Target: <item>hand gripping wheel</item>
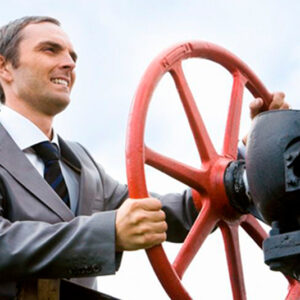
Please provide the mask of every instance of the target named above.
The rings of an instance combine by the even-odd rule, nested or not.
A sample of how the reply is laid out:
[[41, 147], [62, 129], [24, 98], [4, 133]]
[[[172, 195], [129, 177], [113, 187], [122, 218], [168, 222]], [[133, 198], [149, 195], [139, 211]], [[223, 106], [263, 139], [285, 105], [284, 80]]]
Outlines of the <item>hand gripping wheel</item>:
[[[242, 227], [256, 243], [260, 248], [267, 235], [255, 218], [250, 215], [240, 215], [230, 204], [224, 188], [224, 173], [229, 163], [237, 158], [237, 148], [243, 93], [245, 87], [251, 92], [254, 97], [263, 97], [265, 110], [268, 106], [272, 96], [248, 66], [230, 52], [216, 45], [210, 43], [193, 41], [177, 45], [160, 54], [150, 65], [143, 76], [135, 96], [132, 106], [128, 124], [126, 151], [126, 164], [130, 198], [143, 198], [148, 196], [144, 168], [145, 163], [182, 182], [192, 188], [194, 203], [199, 211], [199, 215], [185, 240], [173, 264], [170, 263], [161, 245], [146, 251], [149, 259], [162, 285], [171, 299], [192, 299], [181, 282], [184, 273], [204, 241], [217, 224], [220, 228], [223, 236], [233, 296], [233, 299], [246, 299], [238, 235], [238, 226]], [[201, 169], [189, 166], [155, 152], [144, 144], [144, 133], [147, 110], [154, 90], [160, 79], [167, 71], [171, 74], [176, 86], [193, 134], [194, 138], [202, 163]], [[222, 153], [218, 154], [213, 146], [184, 75], [181, 63], [186, 59], [195, 57], [208, 59], [220, 64], [228, 70], [233, 76], [233, 84], [226, 126]], [[289, 284], [289, 292], [286, 299], [300, 299], [300, 286], [297, 281], [287, 277]]]

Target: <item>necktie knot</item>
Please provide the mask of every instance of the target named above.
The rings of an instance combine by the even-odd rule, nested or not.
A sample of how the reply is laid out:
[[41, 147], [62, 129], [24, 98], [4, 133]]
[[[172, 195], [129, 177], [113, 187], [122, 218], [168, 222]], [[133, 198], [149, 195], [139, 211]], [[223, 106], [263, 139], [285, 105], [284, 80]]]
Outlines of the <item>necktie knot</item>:
[[50, 161], [52, 161], [59, 160], [60, 156], [60, 153], [58, 148], [57, 145], [54, 144], [48, 141], [47, 141], [36, 144], [32, 147], [39, 157], [46, 163]]

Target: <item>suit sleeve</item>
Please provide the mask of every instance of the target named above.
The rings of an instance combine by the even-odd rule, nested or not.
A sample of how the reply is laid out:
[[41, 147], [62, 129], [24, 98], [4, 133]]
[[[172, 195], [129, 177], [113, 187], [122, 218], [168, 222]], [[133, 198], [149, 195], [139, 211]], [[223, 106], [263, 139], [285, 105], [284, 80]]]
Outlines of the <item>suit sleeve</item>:
[[115, 211], [111, 211], [96, 213], [91, 216], [79, 216], [67, 222], [61, 222], [53, 224], [41, 221], [27, 220], [9, 220], [6, 209], [7, 203], [7, 197], [6, 192], [1, 191], [0, 200], [0, 282], [32, 278], [63, 278], [88, 277], [98, 275], [114, 274], [116, 270], [115, 253], [115, 233], [114, 229], [115, 219]]
[[[162, 203], [163, 209], [166, 214], [166, 220], [168, 224], [167, 236], [167, 240], [173, 242], [183, 242], [194, 222], [198, 214], [194, 204], [191, 189], [188, 189], [182, 193], [172, 193], [164, 195], [160, 195], [152, 192], [151, 195], [159, 199]], [[103, 187], [104, 209], [107, 210], [116, 210], [128, 197], [128, 189], [127, 185], [121, 184], [106, 173], [102, 166], [96, 163], [86, 149], [79, 145], [81, 147], [94, 163], [98, 170], [102, 183]]]
[[[191, 190], [187, 189], [182, 193], [172, 193], [164, 195], [160, 195], [155, 193], [151, 193], [152, 196], [158, 198], [162, 203], [163, 209], [166, 214], [166, 220], [168, 225], [167, 240], [173, 242], [183, 242], [198, 214], [194, 204]], [[118, 208], [128, 197], [128, 189], [126, 185], [121, 184], [108, 175], [99, 164], [98, 167], [103, 182], [105, 199], [105, 208], [109, 210]]]

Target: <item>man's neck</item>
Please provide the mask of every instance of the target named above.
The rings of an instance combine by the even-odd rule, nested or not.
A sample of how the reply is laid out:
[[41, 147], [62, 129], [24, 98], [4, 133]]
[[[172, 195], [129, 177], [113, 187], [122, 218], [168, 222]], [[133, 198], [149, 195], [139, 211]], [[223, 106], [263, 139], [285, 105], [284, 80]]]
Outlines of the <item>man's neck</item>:
[[49, 116], [44, 114], [29, 107], [19, 102], [17, 106], [13, 103], [9, 102], [4, 104], [5, 105], [22, 115], [33, 123], [51, 140], [52, 138], [52, 130], [53, 116]]

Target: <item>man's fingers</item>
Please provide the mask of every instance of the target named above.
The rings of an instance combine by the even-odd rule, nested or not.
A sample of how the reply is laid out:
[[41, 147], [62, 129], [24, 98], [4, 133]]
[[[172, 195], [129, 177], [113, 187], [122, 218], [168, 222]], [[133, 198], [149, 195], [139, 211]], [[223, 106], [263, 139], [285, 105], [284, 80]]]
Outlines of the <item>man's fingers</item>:
[[290, 105], [289, 104], [285, 102], [280, 108], [281, 109], [290, 109]]
[[[287, 109], [291, 108], [289, 104], [285, 102], [285, 94], [282, 92], [276, 92], [272, 95], [272, 99], [270, 104], [268, 108], [270, 110]], [[253, 100], [252, 100], [249, 106], [251, 119], [252, 119], [262, 111], [263, 106], [264, 102], [263, 102], [262, 98], [257, 98]], [[247, 141], [247, 135], [246, 134], [242, 140], [245, 145], [246, 145]]]
[[166, 216], [164, 211], [160, 210], [158, 211], [154, 211], [156, 212], [150, 211], [146, 212], [147, 214], [147, 219], [153, 222], [158, 222], [165, 221]]
[[158, 199], [149, 197], [149, 198], [136, 199], [132, 199], [130, 200], [134, 203], [133, 205], [137, 207], [135, 208], [141, 208], [145, 210], [154, 211], [160, 210], [162, 208], [162, 204], [161, 203]]
[[154, 233], [143, 235], [137, 238], [137, 244], [143, 245], [142, 246], [141, 248], [147, 249], [160, 244], [166, 241], [167, 236], [165, 232], [163, 233]]
[[165, 214], [162, 210], [158, 211], [154, 211], [138, 210], [134, 212], [129, 216], [128, 217], [128, 222], [129, 222], [134, 226], [135, 224], [135, 226], [139, 224], [153, 222], [160, 222], [165, 221]]
[[271, 103], [269, 107], [270, 110], [282, 109], [282, 106], [286, 103], [284, 102], [285, 94], [282, 92], [277, 92], [273, 94], [273, 98]]
[[168, 228], [167, 223], [163, 221], [159, 221], [161, 222], [155, 222], [142, 224], [136, 227], [136, 234], [141, 235], [151, 234], [162, 233], [166, 232]]
[[[288, 109], [290, 108], [289, 104], [285, 102], [285, 94], [282, 92], [275, 92], [272, 97], [272, 100], [268, 108], [269, 110]], [[263, 103], [264, 103], [262, 99], [261, 98], [257, 98], [252, 101], [251, 102], [249, 106], [250, 110], [250, 115], [251, 119], [252, 119], [262, 111]]]
[[263, 105], [263, 100], [261, 98], [257, 98], [250, 102], [249, 108], [250, 110], [250, 116], [252, 120], [256, 115], [260, 113]]
[[147, 198], [143, 199], [127, 199], [120, 207], [117, 211], [116, 218], [116, 251], [133, 250], [144, 248], [148, 248], [161, 243], [166, 239], [167, 224], [165, 221], [166, 215], [161, 209], [162, 206], [160, 200], [153, 198]]

